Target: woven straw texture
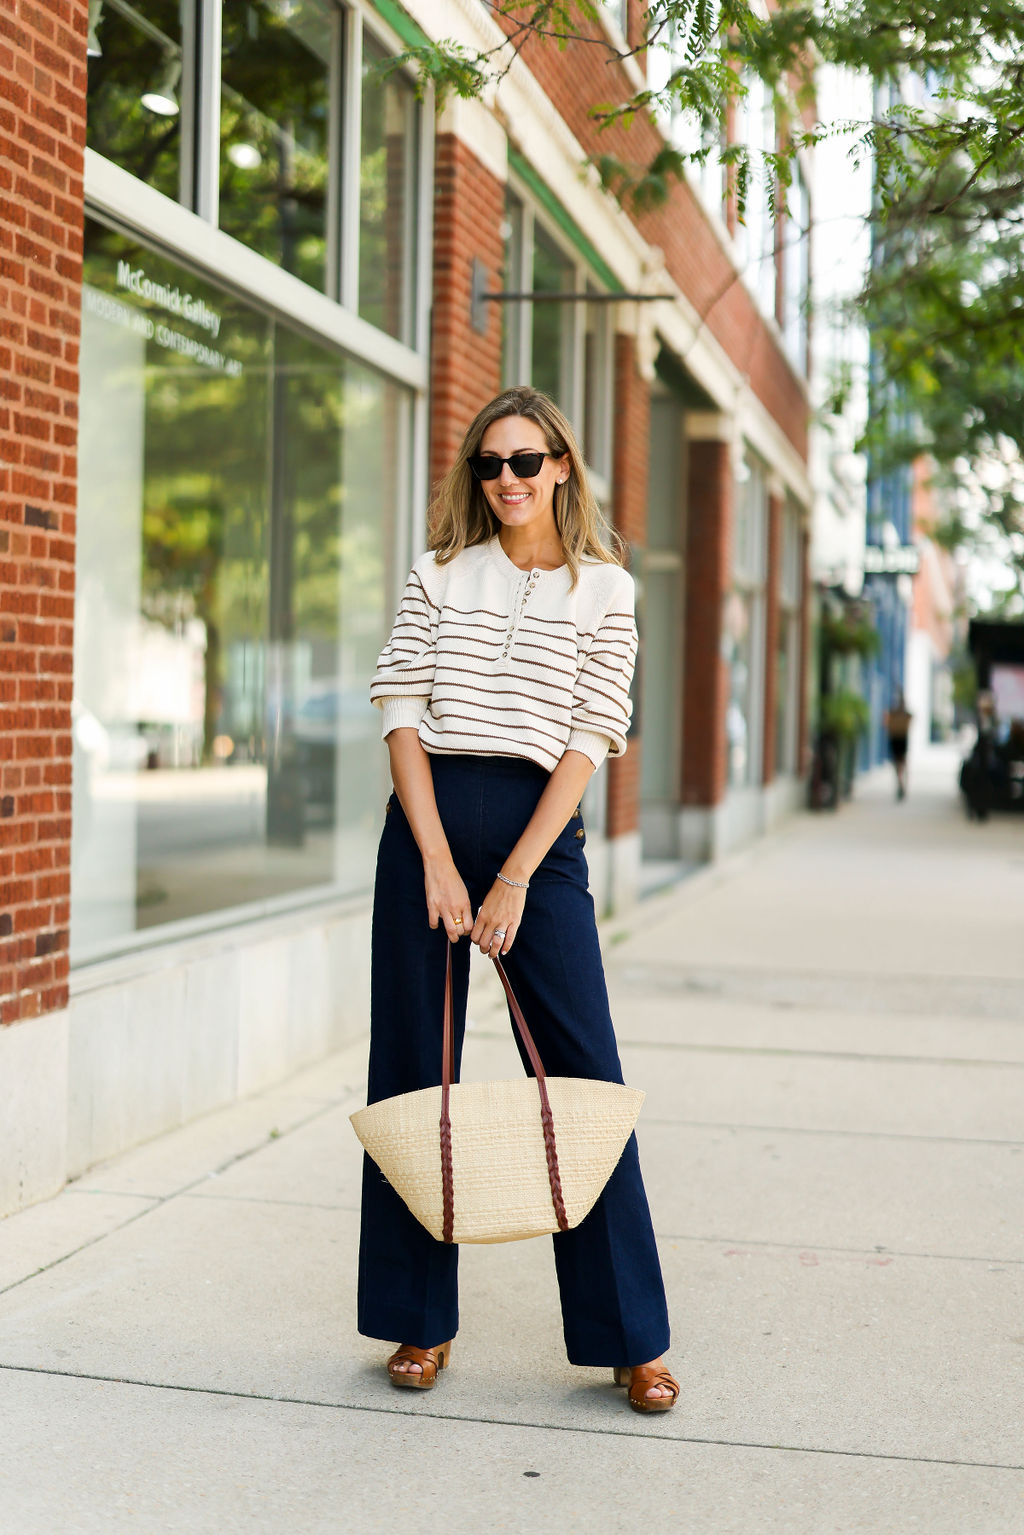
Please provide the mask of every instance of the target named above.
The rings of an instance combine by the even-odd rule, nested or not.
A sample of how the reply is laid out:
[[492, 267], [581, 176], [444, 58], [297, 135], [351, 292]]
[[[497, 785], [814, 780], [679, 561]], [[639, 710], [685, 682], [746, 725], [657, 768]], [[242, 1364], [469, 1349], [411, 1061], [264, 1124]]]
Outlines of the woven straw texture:
[[[552, 1202], [536, 1081], [525, 1079], [453, 1084], [450, 1097], [454, 1195], [454, 1242], [497, 1243], [551, 1233], [559, 1229]], [[639, 1114], [645, 1093], [621, 1085], [577, 1078], [547, 1077], [562, 1189], [570, 1228], [579, 1224], [592, 1208], [617, 1163]], [[361, 1143], [415, 1216], [437, 1240], [442, 1240], [442, 1180], [439, 1126], [441, 1086], [392, 1097], [354, 1113], [350, 1118]]]

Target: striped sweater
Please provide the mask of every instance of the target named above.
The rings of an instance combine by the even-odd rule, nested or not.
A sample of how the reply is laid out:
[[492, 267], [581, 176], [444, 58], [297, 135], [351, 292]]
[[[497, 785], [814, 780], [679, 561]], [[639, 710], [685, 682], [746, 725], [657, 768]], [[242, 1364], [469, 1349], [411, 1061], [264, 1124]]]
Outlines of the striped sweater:
[[467, 549], [441, 567], [431, 552], [419, 558], [410, 574], [389, 642], [380, 655], [369, 695], [383, 713], [383, 736], [402, 726], [414, 727], [429, 753], [459, 753], [524, 757], [551, 771], [568, 748], [581, 751], [598, 767], [606, 755], [624, 754], [631, 707], [629, 692], [637, 652], [633, 578], [620, 566], [592, 560], [582, 562], [576, 590], [570, 591], [569, 570], [520, 570], [505, 554], [498, 538]]

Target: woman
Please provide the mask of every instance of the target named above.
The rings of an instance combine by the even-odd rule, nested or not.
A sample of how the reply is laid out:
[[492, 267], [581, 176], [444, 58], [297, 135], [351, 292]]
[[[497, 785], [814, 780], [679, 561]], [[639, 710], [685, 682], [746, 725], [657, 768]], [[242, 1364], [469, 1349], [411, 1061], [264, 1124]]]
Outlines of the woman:
[[[497, 397], [474, 419], [431, 511], [431, 552], [416, 562], [370, 691], [382, 713], [394, 787], [380, 845], [374, 901], [369, 1102], [434, 1084], [439, 1080], [447, 942], [454, 944], [457, 1073], [461, 1053], [469, 967], [468, 937], [486, 956], [501, 956], [549, 1073], [622, 1082], [587, 877], [579, 803], [586, 783], [605, 755], [625, 752], [636, 644], [632, 580], [600, 540], [601, 520], [570, 425], [546, 395], [519, 387]], [[553, 1238], [567, 1352], [572, 1364], [613, 1366], [637, 1411], [665, 1411], [674, 1405], [679, 1388], [660, 1360], [669, 1338], [664, 1288], [633, 1137], [596, 1205], [580, 1226]], [[458, 1321], [457, 1248], [433, 1240], [367, 1158], [364, 1169], [359, 1275], [359, 1331], [370, 1337], [405, 1340], [386, 1365], [394, 1385], [428, 1390], [446, 1364]]]
[[899, 689], [895, 694], [892, 707], [885, 713], [883, 723], [887, 734], [890, 757], [893, 763], [897, 782], [897, 799], [902, 800], [906, 797], [907, 777], [908, 739], [910, 725], [913, 717], [906, 708], [903, 691]]

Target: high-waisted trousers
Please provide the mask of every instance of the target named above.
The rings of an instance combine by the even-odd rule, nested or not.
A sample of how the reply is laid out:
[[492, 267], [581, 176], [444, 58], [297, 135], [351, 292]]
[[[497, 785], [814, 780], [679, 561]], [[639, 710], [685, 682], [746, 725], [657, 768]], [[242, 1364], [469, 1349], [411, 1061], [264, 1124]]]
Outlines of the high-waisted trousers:
[[[531, 878], [523, 918], [504, 964], [548, 1074], [623, 1081], [610, 1013], [585, 858], [582, 819], [577, 811]], [[664, 1287], [635, 1141], [632, 1137], [596, 1205], [578, 1227], [552, 1237], [566, 1346], [572, 1364], [613, 1366], [646, 1363], [668, 1350], [669, 1330]], [[444, 927], [428, 927], [421, 856], [396, 796], [390, 797], [379, 850], [373, 910], [369, 1102], [440, 1083], [443, 1009], [447, 940]], [[364, 1161], [359, 1267], [358, 1328], [363, 1335], [425, 1347], [445, 1342], [458, 1332], [457, 1246], [439, 1242], [426, 1232], [368, 1157]], [[437, 805], [453, 858], [477, 911], [538, 803], [549, 776], [542, 767], [522, 759], [468, 755], [430, 757]], [[469, 974], [469, 941], [453, 946], [453, 970], [456, 1032], [456, 1077], [461, 1057]]]

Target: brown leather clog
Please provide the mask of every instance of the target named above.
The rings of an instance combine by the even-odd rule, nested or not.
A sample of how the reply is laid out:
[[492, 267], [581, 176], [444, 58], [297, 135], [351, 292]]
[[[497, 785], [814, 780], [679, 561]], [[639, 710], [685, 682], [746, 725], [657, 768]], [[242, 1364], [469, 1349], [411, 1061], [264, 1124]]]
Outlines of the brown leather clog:
[[[439, 1372], [447, 1365], [452, 1344], [449, 1342], [429, 1349], [422, 1349], [412, 1345], [402, 1344], [387, 1361], [388, 1374], [392, 1384], [398, 1387], [425, 1390], [433, 1389]], [[420, 1365], [420, 1373], [394, 1369], [398, 1363]]]
[[[672, 1410], [679, 1396], [680, 1386], [663, 1364], [650, 1364], [633, 1367], [616, 1367], [614, 1371], [615, 1384], [628, 1387], [628, 1398], [631, 1408], [638, 1412], [660, 1412]], [[669, 1388], [671, 1396], [648, 1398], [645, 1393], [653, 1387]]]

